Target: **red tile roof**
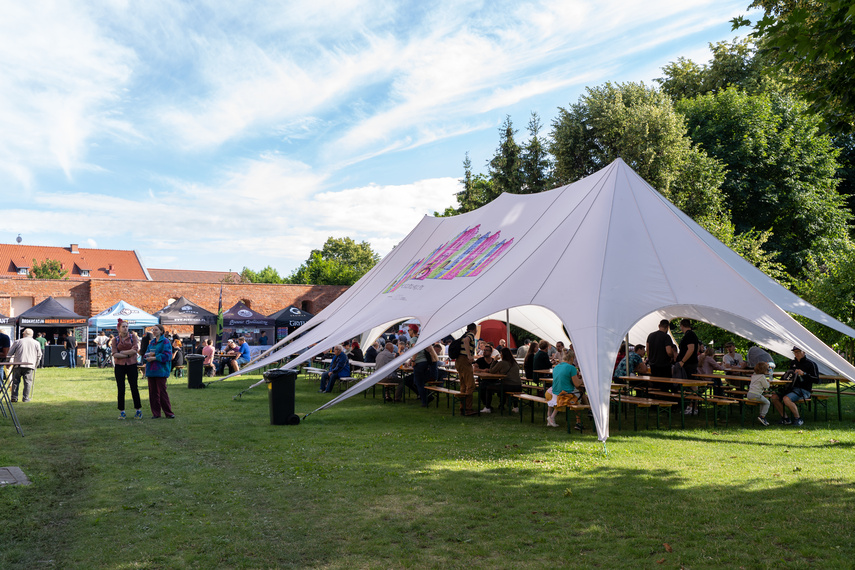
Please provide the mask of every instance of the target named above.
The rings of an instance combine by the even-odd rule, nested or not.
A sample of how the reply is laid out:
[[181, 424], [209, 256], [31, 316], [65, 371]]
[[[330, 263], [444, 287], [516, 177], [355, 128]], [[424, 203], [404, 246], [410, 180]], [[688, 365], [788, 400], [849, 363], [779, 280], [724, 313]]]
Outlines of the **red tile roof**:
[[232, 272], [202, 271], [190, 270], [167, 269], [151, 269], [147, 270], [154, 281], [197, 283], [219, 283], [223, 282], [242, 283], [240, 273]]
[[[63, 269], [68, 272], [66, 277], [71, 280], [104, 279], [135, 280], [148, 280], [145, 269], [135, 251], [79, 248], [74, 243], [69, 247], [56, 247], [13, 244], [0, 244], [0, 277], [9, 278], [28, 278], [17, 271], [20, 267], [31, 269], [33, 259], [40, 263], [49, 259], [59, 261]], [[89, 276], [81, 275], [81, 270], [89, 270]]]

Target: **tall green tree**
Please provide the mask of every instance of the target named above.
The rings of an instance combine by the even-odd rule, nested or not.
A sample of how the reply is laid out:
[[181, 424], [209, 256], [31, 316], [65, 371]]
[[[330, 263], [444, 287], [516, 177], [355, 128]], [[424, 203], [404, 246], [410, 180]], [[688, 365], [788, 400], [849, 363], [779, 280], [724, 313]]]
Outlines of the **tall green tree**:
[[[795, 292], [807, 301], [843, 323], [855, 328], [855, 246], [848, 244], [832, 253], [823, 255], [808, 255], [805, 273], [810, 278], [800, 279], [794, 283]], [[846, 351], [846, 355], [851, 361], [855, 354], [855, 339], [808, 319], [799, 318], [803, 325], [829, 345]]]
[[456, 194], [457, 208], [450, 206], [442, 213], [434, 212], [435, 217], [447, 217], [475, 210], [491, 201], [496, 195], [491, 180], [482, 174], [477, 174], [473, 176], [471, 162], [467, 151], [463, 162], [464, 170], [464, 178], [460, 179], [460, 183], [462, 187], [461, 191]]
[[379, 255], [373, 251], [370, 245], [365, 241], [358, 243], [351, 238], [336, 238], [330, 237], [325, 243], [321, 250], [312, 250], [307, 261], [291, 274], [285, 281], [294, 284], [343, 285], [353, 285], [379, 261]]
[[489, 197], [490, 201], [504, 192], [518, 194], [522, 191], [521, 148], [515, 140], [516, 131], [513, 127], [512, 118], [508, 115], [499, 130], [500, 134], [499, 146], [494, 156], [489, 163], [489, 173], [493, 195]]
[[780, 254], [779, 259], [792, 275], [799, 275], [809, 252], [831, 252], [847, 240], [849, 215], [843, 199], [836, 191], [837, 153], [830, 137], [819, 132], [820, 117], [808, 111], [806, 104], [794, 98], [776, 93], [749, 94], [731, 89], [678, 102], [677, 109], [686, 117], [691, 138], [709, 154], [727, 166], [728, 170], [721, 187], [726, 197], [726, 207], [732, 211], [732, 219], [738, 233], [751, 230], [772, 231], [766, 247]]
[[551, 185], [551, 173], [552, 163], [547, 147], [547, 143], [541, 135], [542, 125], [539, 115], [532, 111], [527, 128], [529, 139], [522, 148], [521, 155], [521, 173], [522, 181], [521, 192], [528, 194], [538, 193], [550, 189]]
[[62, 265], [59, 261], [51, 259], [46, 259], [40, 263], [33, 259], [28, 278], [33, 279], [60, 279], [67, 278], [68, 271], [63, 269]]
[[553, 124], [551, 151], [554, 157], [556, 184], [566, 184], [594, 173], [620, 157], [641, 176], [690, 216], [700, 222], [708, 217], [717, 218], [724, 216], [723, 199], [718, 187], [724, 178], [724, 170], [719, 162], [694, 145], [687, 135], [684, 117], [675, 110], [669, 96], [642, 83], [607, 84], [587, 89], [578, 102], [567, 109], [561, 108]]
[[752, 24], [750, 20], [742, 16], [732, 19], [733, 30], [747, 25], [753, 27], [752, 35], [758, 40], [769, 64], [784, 72], [801, 97], [810, 102], [813, 110], [821, 114], [831, 129], [843, 133], [850, 132], [855, 124], [855, 31], [855, 7], [850, 0], [755, 0], [748, 8], [762, 8], [763, 16]]
[[724, 41], [709, 45], [712, 57], [709, 64], [700, 65], [691, 60], [681, 57], [661, 68], [665, 77], [655, 79], [662, 91], [676, 101], [710, 93], [717, 93], [731, 87], [736, 87], [751, 94], [780, 88], [780, 82], [777, 75], [773, 73], [765, 66], [762, 58], [757, 56], [757, 51], [752, 40], [745, 38], [728, 42]]

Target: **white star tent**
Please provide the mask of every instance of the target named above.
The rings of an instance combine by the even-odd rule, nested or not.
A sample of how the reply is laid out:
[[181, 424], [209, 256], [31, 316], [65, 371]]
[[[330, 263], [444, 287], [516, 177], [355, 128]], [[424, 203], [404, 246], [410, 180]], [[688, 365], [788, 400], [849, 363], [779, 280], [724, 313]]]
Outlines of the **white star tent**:
[[855, 331], [808, 304], [733, 252], [685, 215], [619, 159], [602, 170], [573, 184], [534, 195], [504, 194], [479, 210], [448, 218], [425, 217], [399, 245], [359, 281], [311, 321], [281, 341], [276, 352], [242, 371], [246, 372], [296, 354], [284, 368], [295, 368], [323, 349], [371, 330], [369, 338], [402, 319], [417, 318], [422, 325], [416, 346], [318, 409], [323, 409], [364, 390], [386, 376], [417, 351], [472, 322], [509, 315], [511, 322], [552, 341], [570, 339], [575, 350], [601, 442], [608, 438], [609, 391], [618, 345], [629, 332], [631, 342], [642, 344], [661, 318], [687, 317], [711, 323], [786, 355], [794, 344], [803, 347], [816, 362], [855, 380], [855, 368], [789, 316], [787, 311], [802, 315], [855, 337]]

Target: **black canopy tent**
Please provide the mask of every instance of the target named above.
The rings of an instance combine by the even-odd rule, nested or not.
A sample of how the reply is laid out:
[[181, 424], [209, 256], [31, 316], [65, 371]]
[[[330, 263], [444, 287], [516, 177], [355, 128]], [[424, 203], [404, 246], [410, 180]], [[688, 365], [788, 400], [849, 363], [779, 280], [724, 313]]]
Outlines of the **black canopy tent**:
[[14, 332], [15, 322], [15, 318], [0, 314], [0, 331], [8, 335], [11, 340], [15, 336]]
[[223, 338], [229, 338], [233, 336], [243, 336], [251, 344], [258, 344], [258, 340], [262, 334], [272, 334], [275, 326], [275, 319], [268, 317], [249, 308], [241, 301], [223, 313]]
[[190, 301], [186, 297], [182, 296], [173, 303], [154, 313], [153, 316], [158, 317], [161, 325], [168, 326], [190, 325], [194, 326], [194, 334], [205, 335], [197, 331], [196, 327], [207, 327], [208, 335], [212, 340], [215, 339], [217, 315], [210, 312]]
[[73, 329], [76, 341], [84, 346], [88, 338], [88, 318], [77, 314], [62, 305], [52, 297], [48, 298], [29, 309], [17, 317], [17, 327], [16, 338], [20, 338], [21, 331], [26, 328], [39, 329], [35, 332], [44, 332], [48, 342], [44, 357], [44, 366], [67, 366], [69, 363], [68, 359], [73, 356], [76, 360], [77, 356], [68, 354], [64, 345], [58, 345], [62, 335], [67, 333], [69, 329]]
[[276, 332], [276, 341], [286, 337], [289, 333], [303, 325], [311, 319], [314, 315], [300, 309], [295, 306], [291, 305], [269, 316], [275, 320]]

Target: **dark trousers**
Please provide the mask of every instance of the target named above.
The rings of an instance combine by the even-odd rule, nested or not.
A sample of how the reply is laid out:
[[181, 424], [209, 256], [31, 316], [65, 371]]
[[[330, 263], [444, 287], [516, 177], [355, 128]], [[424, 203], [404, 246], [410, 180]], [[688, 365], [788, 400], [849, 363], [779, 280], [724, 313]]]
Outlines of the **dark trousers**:
[[167, 391], [167, 377], [148, 377], [150, 405], [153, 417], [158, 418], [161, 416], [161, 410], [166, 416], [170, 416], [174, 415], [171, 409], [171, 405]]
[[331, 392], [336, 382], [339, 378], [339, 374], [336, 372], [324, 372], [321, 377], [320, 390], [324, 392]]
[[414, 377], [414, 383], [417, 389], [417, 392], [421, 401], [422, 405], [426, 407], [428, 404], [428, 392], [425, 388], [426, 383], [431, 379], [431, 375], [432, 363], [427, 361], [415, 363], [413, 371]]
[[118, 406], [118, 410], [125, 411], [125, 378], [129, 385], [135, 409], [141, 409], [141, 401], [138, 386], [138, 368], [135, 364], [129, 365], [124, 365], [116, 364], [114, 367], [114, 375], [117, 383], [118, 395], [117, 393]]

